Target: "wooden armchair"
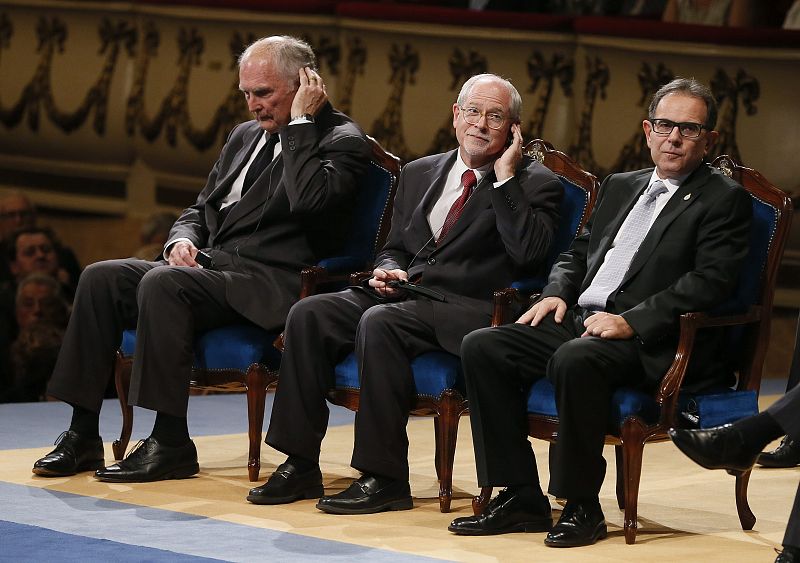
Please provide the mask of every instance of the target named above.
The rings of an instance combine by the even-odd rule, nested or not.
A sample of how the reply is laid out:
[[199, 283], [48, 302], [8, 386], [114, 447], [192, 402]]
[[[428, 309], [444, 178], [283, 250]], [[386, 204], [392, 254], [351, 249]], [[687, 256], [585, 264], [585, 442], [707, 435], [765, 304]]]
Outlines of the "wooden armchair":
[[[420, 416], [433, 416], [436, 448], [435, 455], [436, 472], [439, 483], [439, 502], [441, 512], [449, 512], [452, 495], [452, 475], [460, 416], [468, 412], [463, 376], [459, 357], [443, 350], [423, 354], [414, 359], [411, 364], [417, 392], [416, 402], [409, 414]], [[553, 149], [552, 145], [542, 140], [537, 139], [530, 142], [524, 149], [527, 154], [545, 165], [558, 175], [564, 185], [564, 197], [561, 208], [561, 219], [547, 261], [547, 271], [554, 262], [557, 256], [566, 249], [587, 220], [596, 197], [599, 186], [596, 177], [583, 170], [565, 154]], [[358, 409], [360, 387], [357, 362], [354, 354], [349, 354], [335, 369], [336, 388], [330, 394], [330, 401], [352, 410]], [[518, 283], [520, 289], [541, 289], [546, 279], [529, 279]], [[492, 320], [493, 326], [506, 321], [501, 315]], [[354, 283], [361, 281], [354, 278]]]
[[[244, 324], [221, 327], [199, 335], [195, 344], [195, 360], [190, 384], [192, 388], [220, 391], [246, 391], [248, 410], [248, 432], [249, 438], [248, 475], [250, 481], [257, 481], [260, 469], [260, 455], [266, 394], [268, 387], [277, 381], [281, 353], [271, 344], [280, 334], [270, 332], [254, 325]], [[371, 162], [360, 181], [361, 185], [355, 206], [351, 228], [340, 255], [325, 258], [316, 265], [300, 272], [301, 280], [300, 298], [316, 293], [322, 288], [335, 289], [346, 282], [351, 272], [371, 265], [377, 249], [382, 247], [389, 230], [391, 210], [400, 170], [400, 162], [397, 157], [385, 151], [376, 140], [369, 138], [372, 149]], [[114, 442], [112, 448], [116, 459], [122, 459], [130, 439], [133, 421], [133, 409], [127, 402], [136, 336], [135, 330], [127, 330], [123, 334], [114, 369], [116, 387], [123, 414], [123, 423], [120, 438]]]
[[[687, 313], [681, 316], [679, 344], [674, 360], [657, 390], [650, 394], [629, 388], [618, 389], [612, 397], [612, 419], [609, 424], [616, 431], [606, 436], [606, 443], [615, 445], [617, 470], [616, 493], [619, 508], [624, 510], [624, 530], [627, 544], [635, 543], [637, 528], [637, 506], [644, 444], [669, 440], [667, 432], [670, 427], [690, 424], [702, 428], [720, 425], [758, 412], [757, 399], [763, 363], [770, 335], [771, 311], [777, 271], [791, 223], [792, 203], [785, 193], [771, 184], [756, 171], [736, 164], [730, 157], [722, 155], [712, 164], [745, 187], [751, 193], [753, 208], [753, 225], [750, 237], [750, 247], [735, 295], [716, 311]], [[714, 389], [695, 394], [681, 393], [681, 387], [697, 331], [712, 327], [727, 327], [728, 350], [738, 374], [736, 389]], [[553, 442], [558, 439], [558, 422], [553, 387], [545, 377], [533, 384], [528, 400], [529, 436]], [[738, 513], [743, 530], [751, 530], [756, 520], [747, 502], [747, 488], [750, 472], [736, 478], [735, 493]], [[485, 487], [472, 503], [475, 514], [481, 513], [491, 496], [491, 487]], [[505, 303], [498, 301], [495, 306], [502, 308]]]

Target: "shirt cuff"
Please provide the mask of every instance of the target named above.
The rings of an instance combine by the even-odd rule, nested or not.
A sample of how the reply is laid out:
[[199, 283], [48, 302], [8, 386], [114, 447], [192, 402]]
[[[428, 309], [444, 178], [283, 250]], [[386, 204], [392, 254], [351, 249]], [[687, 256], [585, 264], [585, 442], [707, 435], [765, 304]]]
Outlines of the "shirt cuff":
[[289, 122], [289, 125], [298, 124], [308, 123], [312, 123], [311, 119], [310, 121], [306, 116], [302, 116], [294, 118]]
[[514, 176], [507, 178], [504, 180], [498, 182], [494, 182], [493, 184], [493, 188], [498, 188], [500, 187], [510, 180]]
[[164, 250], [162, 254], [163, 258], [168, 261], [168, 251], [177, 243], [183, 241], [193, 244], [191, 240], [185, 237], [181, 237], [167, 242], [164, 247]]

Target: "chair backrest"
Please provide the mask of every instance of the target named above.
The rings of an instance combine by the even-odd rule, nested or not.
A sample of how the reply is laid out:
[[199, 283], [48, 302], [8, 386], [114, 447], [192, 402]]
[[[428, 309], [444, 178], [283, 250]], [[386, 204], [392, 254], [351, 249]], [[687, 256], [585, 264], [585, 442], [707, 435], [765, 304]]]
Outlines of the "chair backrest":
[[[598, 178], [582, 169], [577, 163], [564, 153], [554, 149], [550, 143], [541, 139], [533, 139], [522, 149], [525, 154], [543, 164], [558, 176], [564, 186], [564, 194], [560, 210], [560, 220], [543, 269], [547, 277], [559, 254], [567, 250], [574, 239], [579, 233], [588, 219], [596, 199], [599, 188]], [[546, 277], [518, 281], [511, 285], [516, 289], [529, 292], [541, 290], [546, 282]]]
[[729, 351], [738, 353], [739, 380], [737, 388], [758, 390], [761, 378], [761, 370], [769, 341], [771, 325], [771, 312], [778, 270], [790, 228], [793, 209], [791, 200], [787, 194], [772, 184], [758, 172], [740, 165], [727, 155], [721, 155], [715, 159], [712, 165], [742, 185], [752, 195], [753, 217], [748, 254], [742, 268], [734, 296], [722, 308], [726, 313], [747, 311], [752, 305], [760, 307], [761, 321], [747, 330], [732, 330], [730, 334]]
[[401, 168], [399, 157], [387, 152], [373, 137], [367, 136], [372, 148], [372, 157], [369, 165], [360, 180], [359, 192], [353, 210], [353, 224], [345, 241], [342, 254], [360, 261], [355, 270], [372, 264], [376, 253], [383, 245], [388, 234], [391, 218], [392, 204]]

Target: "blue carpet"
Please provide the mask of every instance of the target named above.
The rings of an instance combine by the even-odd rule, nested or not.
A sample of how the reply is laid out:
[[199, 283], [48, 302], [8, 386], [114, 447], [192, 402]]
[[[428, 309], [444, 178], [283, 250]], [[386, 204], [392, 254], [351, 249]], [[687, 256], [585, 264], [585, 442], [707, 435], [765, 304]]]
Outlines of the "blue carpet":
[[356, 559], [382, 563], [434, 561], [427, 558], [294, 534], [221, 521], [195, 515], [111, 501], [56, 491], [0, 482], [0, 546], [0, 561], [183, 561], [192, 561], [201, 558], [234, 561], [274, 560], [284, 562], [316, 561], [321, 557], [335, 562]]
[[[72, 408], [60, 402], [0, 404], [0, 450], [51, 446], [62, 431], [68, 429]], [[247, 414], [246, 395], [238, 393], [190, 397], [188, 415], [189, 428], [192, 436], [206, 436], [247, 433]], [[118, 399], [104, 400], [100, 420], [100, 432], [104, 440], [110, 442], [118, 437], [121, 427], [121, 411]], [[149, 435], [155, 418], [153, 411], [134, 407], [134, 423], [131, 444]], [[354, 413], [339, 406], [330, 405], [330, 426], [353, 424]], [[264, 424], [265, 432], [269, 421], [274, 396], [271, 392], [267, 397]]]

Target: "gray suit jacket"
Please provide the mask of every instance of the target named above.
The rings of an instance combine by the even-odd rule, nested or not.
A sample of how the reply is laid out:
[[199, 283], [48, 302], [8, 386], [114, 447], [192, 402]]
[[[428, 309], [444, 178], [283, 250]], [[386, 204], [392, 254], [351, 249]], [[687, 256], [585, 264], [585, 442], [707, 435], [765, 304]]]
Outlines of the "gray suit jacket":
[[492, 291], [506, 287], [516, 279], [534, 274], [541, 268], [554, 235], [563, 193], [561, 182], [549, 169], [526, 157], [516, 175], [499, 188], [493, 188], [494, 172], [487, 174], [473, 192], [459, 219], [437, 247], [426, 216], [441, 194], [449, 171], [457, 157], [457, 149], [446, 153], [424, 157], [403, 167], [394, 204], [391, 229], [386, 244], [376, 260], [377, 267], [407, 270], [410, 278], [422, 275], [422, 284], [445, 293], [447, 302], [433, 301], [434, 326], [439, 344], [451, 353], [459, 354], [461, 341], [467, 333], [490, 324]]
[[300, 286], [299, 271], [335, 251], [344, 236], [360, 175], [365, 171], [371, 152], [363, 131], [347, 116], [335, 110], [328, 103], [312, 123], [287, 126], [280, 130], [281, 152], [219, 225], [220, 204], [244, 166], [263, 132], [256, 121], [243, 123], [233, 129], [195, 204], [184, 211], [170, 232], [170, 240], [187, 237], [197, 248], [209, 250], [217, 269], [225, 273], [227, 300], [235, 310], [256, 324], [268, 329], [276, 329], [282, 326], [291, 305], [297, 300]]

